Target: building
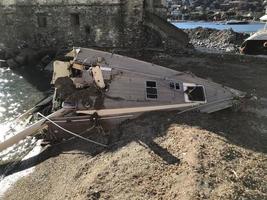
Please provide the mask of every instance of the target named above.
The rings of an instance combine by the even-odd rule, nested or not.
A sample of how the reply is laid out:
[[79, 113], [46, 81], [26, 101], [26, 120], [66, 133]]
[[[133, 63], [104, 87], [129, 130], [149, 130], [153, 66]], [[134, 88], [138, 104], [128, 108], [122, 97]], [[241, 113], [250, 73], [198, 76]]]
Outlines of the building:
[[[54, 0], [50, 1], [44, 0], [2, 0], [0, 3], [0, 43], [12, 48], [24, 43], [31, 47], [41, 48], [54, 47], [77, 46], [95, 47], [118, 48], [129, 48], [133, 49], [144, 48], [148, 44], [153, 47], [163, 46], [169, 42], [165, 40], [178, 39], [177, 48], [187, 45], [188, 39], [186, 35], [181, 31], [177, 29], [178, 37], [167, 37], [170, 31], [172, 36], [174, 27], [166, 22], [166, 8], [161, 0], [63, 0]], [[157, 35], [157, 37], [151, 37], [151, 35]], [[158, 41], [149, 41], [154, 39]]]

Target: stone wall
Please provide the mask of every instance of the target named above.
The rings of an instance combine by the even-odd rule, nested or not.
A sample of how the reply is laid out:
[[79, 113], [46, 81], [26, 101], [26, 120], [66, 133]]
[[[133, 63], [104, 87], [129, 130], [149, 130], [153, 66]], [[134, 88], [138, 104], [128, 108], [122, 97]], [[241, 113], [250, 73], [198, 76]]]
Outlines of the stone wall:
[[136, 47], [137, 48], [142, 48], [143, 46], [144, 34], [143, 35], [144, 30], [143, 26], [144, 12], [144, 0], [124, 0], [123, 3], [123, 13], [122, 17], [123, 23], [123, 33], [122, 42], [126, 48], [128, 47], [132, 48]]
[[[161, 17], [154, 13], [146, 12], [145, 16], [144, 25], [146, 27], [146, 31], [148, 31], [146, 38], [145, 36], [147, 45], [151, 46], [152, 47], [156, 45], [167, 52], [183, 53], [184, 52], [188, 50], [188, 48], [192, 48], [189, 44], [189, 38], [187, 34], [173, 25], [169, 23]], [[149, 37], [149, 35], [151, 36], [153, 37]]]
[[[79, 46], [88, 47], [122, 48], [133, 49], [145, 48], [148, 43], [150, 47], [165, 48], [166, 39], [171, 34], [164, 34], [161, 30], [169, 32], [174, 28], [169, 26], [166, 20], [166, 10], [161, 0], [34, 0], [2, 0], [0, 3], [0, 43], [7, 47], [16, 48], [19, 46], [27, 46], [31, 48], [46, 48]], [[159, 28], [154, 24], [146, 23], [146, 13], [152, 13], [164, 20], [153, 20], [152, 23], [159, 22]], [[184, 34], [178, 31], [177, 34], [181, 36], [180, 38], [181, 45], [185, 45], [187, 39]], [[148, 32], [147, 29], [153, 27]], [[153, 35], [150, 38], [148, 34]], [[149, 24], [149, 28], [145, 25]]]
[[123, 33], [122, 32], [123, 27], [121, 16], [122, 8], [122, 4], [119, 0], [115, 1], [91, 0], [93, 1], [79, 1], [85, 3], [70, 3], [73, 1], [39, 1], [39, 5], [34, 1], [19, 1], [20, 3], [4, 5], [0, 5], [0, 22], [1, 30], [5, 30], [0, 32], [0, 43], [4, 43], [9, 46], [13, 46], [19, 44], [26, 43], [30, 46], [39, 47], [70, 46], [77, 46], [81, 45], [88, 46], [102, 46], [109, 47], [121, 46], [120, 37]]

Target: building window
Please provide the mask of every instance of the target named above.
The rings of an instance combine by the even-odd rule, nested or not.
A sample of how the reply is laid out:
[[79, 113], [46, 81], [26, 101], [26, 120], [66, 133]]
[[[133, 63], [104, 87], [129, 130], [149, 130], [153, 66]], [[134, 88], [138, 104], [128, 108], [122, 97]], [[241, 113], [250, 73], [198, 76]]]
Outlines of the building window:
[[85, 29], [86, 34], [88, 34], [88, 36], [91, 32], [91, 28], [88, 24], [87, 26], [86, 24]]
[[80, 15], [77, 13], [73, 13], [70, 15], [71, 25], [74, 26], [79, 26], [80, 24]]
[[38, 27], [42, 28], [47, 27], [47, 16], [44, 14], [39, 14], [37, 17]]
[[157, 89], [157, 85], [155, 81], [146, 81], [146, 91], [147, 99], [156, 99], [158, 98]]
[[179, 90], [181, 89], [180, 84], [181, 83], [170, 82], [169, 87], [170, 85], [170, 89], [174, 89]]

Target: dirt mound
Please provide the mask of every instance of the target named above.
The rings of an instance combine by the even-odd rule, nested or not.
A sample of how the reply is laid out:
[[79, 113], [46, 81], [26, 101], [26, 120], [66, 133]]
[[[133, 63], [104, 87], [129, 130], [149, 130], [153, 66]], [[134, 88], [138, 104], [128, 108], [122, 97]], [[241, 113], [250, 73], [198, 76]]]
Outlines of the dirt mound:
[[[266, 136], [261, 135], [249, 125], [261, 119], [253, 115], [244, 113], [242, 114], [231, 111], [227, 111], [212, 115], [190, 113], [177, 116], [173, 113], [152, 114], [144, 116], [139, 119], [122, 124], [120, 128], [112, 133], [110, 140], [113, 145], [108, 149], [99, 148], [83, 142], [73, 140], [49, 149], [42, 156], [42, 162], [32, 175], [19, 181], [13, 189], [7, 193], [5, 199], [79, 199], [192, 199], [263, 199], [267, 198], [267, 180], [264, 176], [267, 167], [265, 149]], [[249, 120], [250, 124], [241, 124], [245, 120]], [[223, 119], [224, 123], [220, 123]], [[263, 129], [267, 128], [263, 125]]]
[[246, 34], [234, 32], [232, 29], [224, 30], [220, 30], [205, 28], [197, 27], [199, 28], [184, 30], [189, 36], [190, 37], [190, 41], [193, 45], [203, 47], [209, 48], [213, 48], [230, 52], [234, 52], [238, 51], [238, 47], [242, 44], [242, 42], [250, 35]]

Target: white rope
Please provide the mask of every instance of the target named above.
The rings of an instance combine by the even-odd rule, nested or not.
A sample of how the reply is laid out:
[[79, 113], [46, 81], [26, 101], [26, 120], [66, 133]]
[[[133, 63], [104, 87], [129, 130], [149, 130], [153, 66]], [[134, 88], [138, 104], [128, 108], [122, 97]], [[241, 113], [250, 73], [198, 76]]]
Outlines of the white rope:
[[77, 134], [66, 129], [62, 127], [45, 116], [38, 112], [37, 114], [41, 116], [42, 117], [56, 126], [67, 133], [68, 133], [76, 137], [91, 143], [104, 147], [106, 147], [108, 146], [101, 143], [99, 143], [95, 141], [89, 139], [79, 135], [80, 134]]

